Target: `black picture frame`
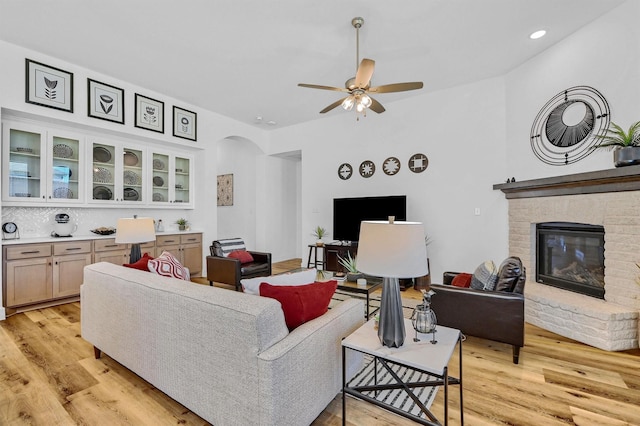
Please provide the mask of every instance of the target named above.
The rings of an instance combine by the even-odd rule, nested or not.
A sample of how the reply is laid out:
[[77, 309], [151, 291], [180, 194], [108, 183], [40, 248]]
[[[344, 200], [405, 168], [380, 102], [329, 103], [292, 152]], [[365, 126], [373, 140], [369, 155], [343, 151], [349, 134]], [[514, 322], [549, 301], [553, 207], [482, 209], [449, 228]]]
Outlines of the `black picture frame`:
[[137, 127], [161, 133], [164, 133], [164, 102], [135, 93], [135, 115], [134, 126]]
[[73, 86], [73, 73], [54, 67], [26, 58], [25, 61], [25, 101], [28, 103], [73, 113], [73, 99], [74, 95]]
[[88, 78], [87, 80], [88, 106], [87, 114], [90, 117], [114, 122], [125, 125], [125, 93], [123, 89]]
[[197, 141], [197, 113], [175, 106], [173, 106], [173, 136], [194, 141]]

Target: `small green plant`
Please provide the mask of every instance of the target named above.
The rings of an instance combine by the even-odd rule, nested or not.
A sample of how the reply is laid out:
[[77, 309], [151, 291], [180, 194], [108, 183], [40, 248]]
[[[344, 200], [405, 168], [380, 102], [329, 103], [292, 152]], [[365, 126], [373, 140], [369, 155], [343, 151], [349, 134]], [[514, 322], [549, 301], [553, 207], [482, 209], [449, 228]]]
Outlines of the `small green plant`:
[[185, 226], [189, 223], [188, 222], [187, 220], [183, 218], [179, 218], [175, 223], [180, 226]]
[[626, 132], [618, 125], [612, 122], [610, 124], [609, 128], [594, 137], [601, 142], [592, 147], [595, 149], [599, 148], [614, 149], [626, 147], [640, 146], [640, 121], [632, 124]]
[[357, 273], [359, 272], [357, 268], [356, 258], [357, 256], [352, 257], [350, 252], [347, 252], [347, 258], [342, 257], [338, 254], [339, 263], [350, 273]]
[[325, 228], [321, 227], [322, 226], [318, 226], [313, 230], [312, 235], [315, 237], [319, 240], [321, 240], [324, 236], [328, 234]]

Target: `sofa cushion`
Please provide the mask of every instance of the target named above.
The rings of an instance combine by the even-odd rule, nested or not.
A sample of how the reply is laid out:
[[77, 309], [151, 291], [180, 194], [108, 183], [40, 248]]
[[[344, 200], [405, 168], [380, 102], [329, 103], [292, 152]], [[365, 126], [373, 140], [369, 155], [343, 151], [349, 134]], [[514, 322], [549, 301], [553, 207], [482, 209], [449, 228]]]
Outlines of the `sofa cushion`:
[[501, 264], [497, 276], [497, 283], [495, 289], [497, 291], [513, 292], [516, 285], [520, 280], [525, 280], [526, 276], [525, 271], [520, 258], [516, 257], [507, 257]]
[[[249, 278], [241, 280], [241, 284], [245, 293], [259, 295], [260, 293], [260, 284], [264, 282], [274, 285], [286, 286], [301, 285], [315, 282], [317, 274], [316, 269], [309, 269], [299, 272], [282, 274], [265, 277]], [[246, 271], [242, 270], [244, 274]]]
[[248, 251], [244, 250], [236, 250], [228, 254], [228, 258], [233, 258], [237, 259], [243, 264], [249, 263], [254, 261], [253, 257]]
[[484, 262], [477, 267], [473, 274], [471, 281], [470, 287], [474, 289], [491, 291], [495, 288], [497, 280], [497, 270], [494, 262], [489, 260]]
[[318, 317], [327, 312], [329, 303], [337, 287], [337, 281], [333, 280], [325, 282], [315, 282], [310, 284], [295, 286], [272, 285], [265, 282], [260, 284], [260, 295], [278, 300], [281, 304], [284, 314], [286, 324], [290, 331], [303, 324]]
[[163, 251], [161, 255], [155, 259], [148, 261], [148, 270], [162, 276], [171, 277], [187, 280], [189, 279], [189, 275], [187, 271], [177, 259], [169, 252]]
[[222, 257], [228, 257], [228, 255], [234, 251], [239, 250], [247, 250], [244, 241], [240, 238], [232, 238], [230, 239], [224, 239], [213, 241], [212, 245], [214, 249], [215, 256]]
[[451, 283], [451, 285], [458, 287], [467, 288], [469, 288], [471, 283], [472, 275], [468, 273], [458, 273], [453, 279]]
[[149, 272], [148, 265], [149, 260], [153, 260], [154, 258], [149, 255], [149, 253], [144, 253], [142, 257], [136, 262], [128, 264], [123, 264], [124, 268], [125, 267], [146, 271]]

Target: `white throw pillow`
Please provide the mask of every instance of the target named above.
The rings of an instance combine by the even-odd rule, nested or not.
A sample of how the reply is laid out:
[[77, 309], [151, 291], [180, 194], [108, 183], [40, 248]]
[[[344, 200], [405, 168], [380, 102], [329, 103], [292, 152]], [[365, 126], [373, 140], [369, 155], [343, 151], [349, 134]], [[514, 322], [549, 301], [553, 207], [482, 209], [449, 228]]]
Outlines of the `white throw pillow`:
[[248, 294], [260, 295], [259, 287], [261, 283], [265, 282], [272, 285], [278, 285], [289, 286], [309, 284], [315, 282], [317, 273], [316, 269], [310, 269], [304, 271], [264, 277], [259, 277], [244, 279], [241, 280], [243, 291]]

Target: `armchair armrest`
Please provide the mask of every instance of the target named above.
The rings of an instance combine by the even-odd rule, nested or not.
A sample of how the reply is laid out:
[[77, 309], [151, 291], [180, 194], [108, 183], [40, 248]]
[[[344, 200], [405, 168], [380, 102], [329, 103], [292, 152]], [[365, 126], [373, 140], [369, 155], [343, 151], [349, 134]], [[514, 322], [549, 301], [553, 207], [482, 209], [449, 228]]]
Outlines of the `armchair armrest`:
[[254, 263], [267, 263], [269, 266], [268, 273], [269, 277], [272, 273], [272, 257], [271, 253], [263, 252], [252, 251], [248, 251], [252, 256], [254, 260]]
[[211, 284], [213, 281], [232, 285], [237, 287], [239, 284], [239, 280], [241, 276], [241, 264], [238, 259], [212, 256], [207, 256], [206, 260], [207, 262], [207, 279]]

